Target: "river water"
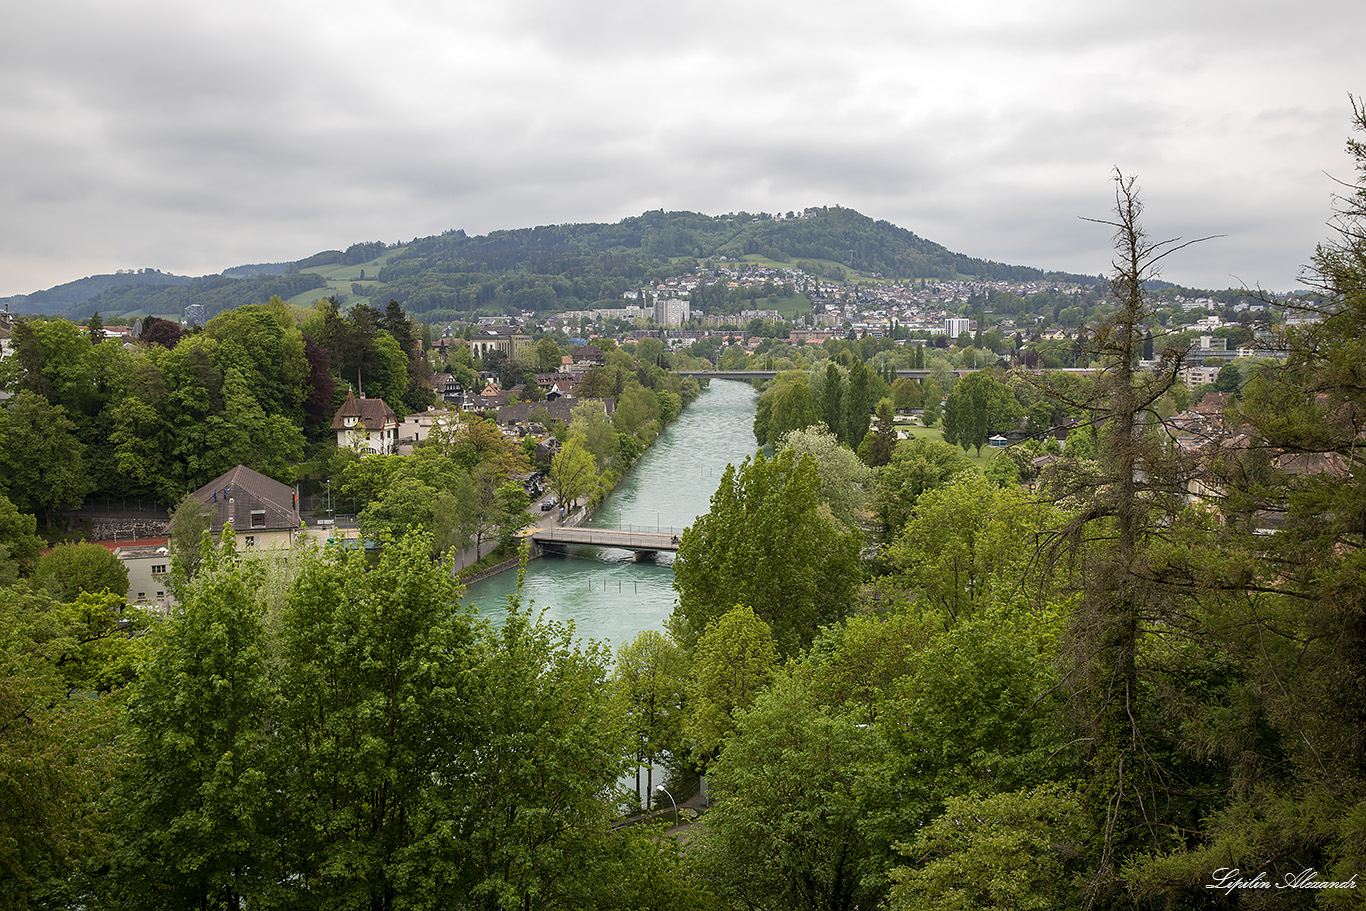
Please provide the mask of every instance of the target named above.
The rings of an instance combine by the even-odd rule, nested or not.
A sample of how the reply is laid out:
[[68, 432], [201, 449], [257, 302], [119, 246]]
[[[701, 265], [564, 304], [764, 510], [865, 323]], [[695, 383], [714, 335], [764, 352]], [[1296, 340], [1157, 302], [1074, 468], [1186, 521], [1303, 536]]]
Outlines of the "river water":
[[[710, 508], [710, 499], [728, 463], [738, 464], [757, 449], [752, 429], [758, 397], [748, 382], [713, 380], [701, 394], [652, 444], [587, 525], [657, 529], [678, 533]], [[660, 553], [652, 560], [635, 562], [630, 551], [573, 547], [569, 556], [546, 556], [528, 563], [522, 594], [551, 619], [573, 622], [577, 637], [609, 643], [613, 651], [645, 629], [661, 630], [674, 605], [672, 554]], [[505, 616], [507, 598], [516, 588], [515, 569], [470, 586], [465, 600], [496, 622]]]

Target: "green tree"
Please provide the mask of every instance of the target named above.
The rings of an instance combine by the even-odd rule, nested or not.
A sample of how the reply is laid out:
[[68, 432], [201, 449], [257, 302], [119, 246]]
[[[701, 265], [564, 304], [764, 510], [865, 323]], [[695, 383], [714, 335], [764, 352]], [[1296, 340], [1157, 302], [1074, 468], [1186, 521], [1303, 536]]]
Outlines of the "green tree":
[[922, 419], [925, 426], [932, 427], [937, 424], [942, 414], [943, 396], [942, 386], [932, 377], [927, 377], [922, 384], [922, 394], [923, 408]]
[[1041, 592], [1037, 583], [1030, 584], [1031, 569], [1036, 563], [1034, 550], [1019, 545], [1053, 526], [1058, 518], [1049, 507], [1040, 504], [1018, 488], [1001, 489], [979, 474], [965, 472], [946, 485], [922, 493], [912, 515], [886, 554], [887, 562], [898, 575], [901, 587], [916, 592], [919, 603], [940, 611], [950, 620], [957, 620], [994, 601], [1026, 603]]
[[158, 632], [149, 659], [131, 693], [128, 718], [130, 758], [120, 777], [116, 804], [118, 845], [115, 851], [117, 893], [128, 904], [231, 909], [277, 880], [276, 834], [266, 825], [275, 786], [269, 775], [267, 718], [273, 698], [268, 679], [260, 604], [255, 595], [259, 572], [251, 561], [238, 561], [230, 529], [219, 548], [208, 551], [197, 577], [180, 592], [181, 614]]
[[870, 887], [871, 857], [860, 826], [863, 807], [862, 768], [880, 752], [876, 734], [849, 715], [815, 704], [806, 681], [780, 679], [758, 698], [707, 773], [715, 803], [699, 833], [688, 844], [688, 855], [718, 892], [735, 907], [781, 911], [808, 909], [831, 911], [877, 906], [877, 892]]
[[78, 326], [66, 320], [19, 319], [12, 326], [13, 357], [0, 361], [0, 377], [9, 389], [37, 394], [51, 404], [65, 409], [68, 416], [73, 421], [98, 410], [97, 395], [90, 338]]
[[819, 402], [822, 416], [826, 425], [842, 441], [846, 440], [848, 407], [845, 388], [847, 384], [844, 371], [832, 360], [820, 374], [822, 380], [819, 393]]
[[737, 605], [708, 624], [697, 641], [691, 660], [691, 677], [688, 689], [688, 711], [682, 734], [690, 745], [694, 759], [705, 765], [718, 754], [735, 728], [738, 713], [752, 705], [766, 686], [771, 682], [778, 667], [779, 658], [771, 627], [746, 606]]
[[357, 516], [358, 523], [363, 533], [372, 540], [379, 540], [387, 534], [393, 537], [399, 537], [408, 529], [430, 531], [435, 518], [434, 509], [437, 498], [437, 491], [421, 481], [410, 477], [399, 477], [383, 491], [380, 497], [367, 505]]
[[246, 376], [236, 368], [229, 368], [225, 373], [222, 387], [223, 409], [207, 419], [206, 438], [218, 474], [240, 463], [278, 480], [289, 478], [289, 465], [302, 457], [304, 446], [302, 433], [296, 421], [282, 414], [268, 414], [249, 388]]
[[562, 351], [554, 338], [547, 336], [538, 341], [536, 348], [538, 367], [541, 372], [558, 372], [561, 368]]
[[965, 450], [972, 446], [979, 456], [991, 433], [1010, 428], [1023, 419], [1023, 412], [1009, 388], [988, 371], [979, 371], [970, 374], [955, 385], [947, 398], [944, 413], [944, 435], [947, 442], [958, 444]]
[[795, 430], [802, 430], [819, 422], [820, 418], [806, 372], [793, 372], [780, 373], [761, 396], [757, 405], [754, 426], [755, 437], [760, 445], [768, 444]]
[[213, 517], [209, 507], [191, 494], [186, 494], [172, 511], [168, 543], [172, 558], [172, 573], [177, 584], [182, 584], [197, 573], [200, 563], [205, 536], [212, 526]]
[[533, 520], [529, 513], [530, 499], [525, 486], [518, 480], [509, 480], [500, 485], [495, 492], [495, 502], [498, 518], [497, 527], [501, 543], [505, 546], [511, 546], [519, 532], [531, 525]]
[[1241, 383], [1241, 371], [1237, 366], [1231, 363], [1227, 363], [1222, 365], [1213, 385], [1214, 392], [1235, 393], [1239, 390]]
[[571, 509], [581, 497], [591, 494], [596, 487], [597, 473], [594, 457], [577, 438], [571, 437], [554, 456], [550, 473], [551, 484], [560, 502]]
[[847, 423], [841, 436], [843, 441], [850, 447], [857, 447], [868, 431], [875, 400], [873, 392], [874, 375], [863, 360], [856, 360], [849, 372], [848, 393], [846, 408]]
[[944, 485], [960, 475], [977, 472], [976, 466], [955, 446], [921, 436], [899, 442], [893, 451], [891, 461], [879, 469], [875, 486], [874, 505], [878, 520], [878, 535], [882, 541], [891, 541], [912, 514], [918, 500], [925, 492]]
[[804, 429], [791, 431], [775, 441], [780, 450], [791, 449], [799, 460], [805, 455], [814, 459], [820, 484], [819, 493], [820, 501], [828, 506], [832, 514], [849, 528], [857, 528], [857, 516], [867, 499], [873, 473], [847, 446], [842, 446], [822, 423]]
[[281, 299], [275, 298], [271, 303], [277, 306], [245, 305], [224, 311], [210, 320], [204, 331], [205, 335], [217, 341], [216, 360], [225, 375], [234, 368], [241, 372], [243, 386], [266, 414], [287, 416], [293, 423], [301, 420], [309, 367], [304, 351], [303, 337]]
[[142, 627], [132, 612], [120, 619], [113, 610], [115, 597], [82, 595], [76, 604], [61, 605], [45, 592], [22, 586], [0, 587], [0, 763], [0, 879], [4, 884], [0, 906], [9, 909], [73, 906], [88, 901], [96, 880], [91, 874], [107, 863], [105, 822], [100, 813], [100, 797], [120, 758], [116, 743], [120, 705], [118, 696], [109, 692], [138, 660], [110, 643], [116, 637], [122, 646], [133, 646]]
[[608, 841], [609, 805], [602, 799], [628, 767], [626, 741], [607, 680], [608, 652], [595, 644], [576, 646], [572, 627], [537, 618], [514, 597], [501, 628], [482, 627], [476, 644], [474, 669], [470, 675], [469, 706], [474, 725], [464, 736], [441, 739], [450, 773], [439, 776], [435, 795], [457, 821], [449, 827], [450, 837], [435, 842], [441, 852], [437, 858], [452, 878], [450, 890], [431, 894], [446, 905], [493, 911], [509, 908], [593, 907], [612, 884], [603, 881], [598, 865]]
[[1082, 897], [1075, 883], [1079, 870], [1079, 850], [1091, 835], [1075, 792], [1063, 785], [1042, 785], [1028, 790], [988, 796], [968, 795], [948, 798], [944, 813], [919, 832], [914, 841], [903, 849], [919, 865], [898, 867], [891, 872], [893, 883], [886, 906], [891, 911], [961, 911], [968, 908], [1008, 908], [1037, 911], [1080, 906]]
[[654, 432], [648, 429], [652, 423], [658, 419], [659, 407], [655, 393], [650, 389], [633, 382], [627, 388], [619, 400], [611, 419], [612, 425], [620, 432], [632, 435], [647, 433], [653, 438]]
[[1024, 610], [1012, 605], [990, 605], [975, 615], [947, 625], [930, 612], [912, 614], [911, 629], [925, 639], [906, 658], [906, 674], [882, 689], [875, 722], [884, 750], [864, 771], [870, 787], [861, 823], [880, 880], [900, 861], [896, 845], [910, 842], [925, 825], [941, 814], [949, 797], [1005, 792], [1075, 776], [1078, 764], [1067, 748], [1072, 733], [1063, 722], [1063, 699], [1058, 690], [1060, 675], [1054, 662], [1063, 615], [1062, 604], [1048, 603]]
[[43, 587], [60, 601], [73, 602], [81, 592], [99, 593], [107, 590], [120, 598], [126, 596], [129, 584], [127, 570], [121, 561], [108, 549], [96, 544], [67, 542], [59, 544], [38, 560], [33, 575], [34, 584]]
[[684, 646], [694, 643], [708, 624], [738, 603], [749, 606], [772, 627], [781, 653], [792, 654], [809, 640], [819, 626], [842, 617], [849, 610], [860, 574], [858, 562], [859, 535], [837, 523], [819, 501], [820, 480], [815, 460], [789, 449], [768, 460], [761, 454], [725, 471], [707, 512], [683, 533], [675, 563], [675, 587], [680, 597], [669, 627]]
[[52, 529], [56, 510], [78, 508], [93, 486], [85, 466], [84, 447], [76, 434], [76, 426], [62, 407], [50, 404], [35, 392], [22, 392], [8, 404], [7, 419], [0, 428], [4, 435], [1, 442], [6, 453], [8, 492], [15, 505], [25, 511], [42, 511], [47, 529]]
[[[43, 542], [36, 534], [36, 517], [30, 514], [22, 513], [4, 494], [0, 494], [0, 567], [12, 564], [15, 576], [22, 567], [27, 575], [43, 546]], [[4, 569], [0, 568], [0, 586], [14, 583], [14, 578], [4, 579]]]
[[896, 410], [908, 410], [920, 408], [922, 399], [920, 384], [916, 380], [908, 378], [899, 378], [892, 385], [892, 397]]
[[586, 401], [574, 406], [571, 412], [571, 420], [569, 426], [570, 440], [577, 439], [582, 447], [592, 455], [595, 461], [597, 472], [606, 470], [617, 450], [616, 429], [599, 401]]
[[636, 768], [636, 792], [640, 795], [640, 767], [646, 768], [645, 809], [650, 810], [654, 791], [653, 768], [664, 756], [677, 753], [681, 747], [689, 664], [685, 654], [667, 635], [654, 630], [645, 630], [619, 649], [612, 681], [626, 719], [627, 733], [631, 737]]
[[289, 906], [380, 908], [409, 906], [419, 895], [430, 901], [451, 885], [451, 871], [436, 860], [460, 813], [434, 793], [443, 776], [458, 779], [472, 771], [449, 764], [449, 751], [472, 735], [472, 715], [483, 709], [470, 693], [475, 627], [469, 612], [461, 607], [450, 566], [430, 561], [431, 543], [425, 534], [416, 533], [388, 540], [377, 567], [367, 572], [363, 555], [355, 551], [304, 555], [304, 564], [287, 601], [282, 622], [281, 749], [288, 758], [277, 786], [283, 791], [286, 868], [292, 872], [282, 885]]
[[881, 467], [890, 461], [897, 441], [897, 433], [893, 406], [891, 398], [884, 398], [879, 401], [876, 411], [877, 426], [867, 432], [859, 446], [859, 457], [871, 468]]
[[170, 429], [163, 416], [154, 405], [139, 396], [129, 394], [112, 406], [113, 426], [109, 441], [113, 447], [113, 457], [119, 474], [136, 486], [152, 491], [157, 496], [165, 495], [168, 487], [166, 455], [171, 449]]

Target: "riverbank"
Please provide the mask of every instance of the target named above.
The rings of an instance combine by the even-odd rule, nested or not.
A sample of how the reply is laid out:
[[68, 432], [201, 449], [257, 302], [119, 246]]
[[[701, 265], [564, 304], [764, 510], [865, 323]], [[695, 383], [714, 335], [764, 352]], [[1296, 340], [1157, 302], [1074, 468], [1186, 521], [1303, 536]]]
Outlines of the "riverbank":
[[[758, 397], [750, 384], [737, 381], [715, 381], [662, 432], [585, 522], [589, 526], [674, 528], [679, 533], [710, 509], [711, 496], [729, 464], [738, 464], [756, 450], [752, 427]], [[523, 605], [533, 603], [553, 620], [574, 624], [576, 638], [619, 646], [646, 629], [661, 630], [676, 601], [671, 556], [662, 552], [653, 559], [638, 559], [629, 551], [574, 546], [568, 554], [548, 552], [528, 564], [521, 593]], [[507, 598], [517, 587], [516, 561], [509, 555], [502, 573], [486, 575], [480, 570], [481, 582], [467, 582], [465, 601], [496, 622], [506, 613]]]
[[[528, 528], [576, 527], [589, 521], [610, 499], [615, 491], [630, 478], [638, 465], [647, 458], [652, 449], [688, 412], [698, 401], [709, 386], [703, 386], [699, 396], [685, 404], [673, 421], [663, 427], [660, 432], [618, 476], [609, 471], [602, 480], [611, 479], [611, 486], [595, 492], [591, 501], [563, 519], [556, 508], [544, 509], [543, 505], [550, 494], [528, 505], [534, 519]], [[472, 585], [504, 573], [519, 566], [521, 561], [520, 554], [513, 555], [492, 565], [466, 573], [470, 569], [478, 566], [479, 562], [496, 550], [496, 544], [481, 555], [475, 556], [470, 549], [456, 555], [454, 568], [458, 578], [467, 585]], [[539, 558], [543, 552], [533, 544], [527, 561]]]

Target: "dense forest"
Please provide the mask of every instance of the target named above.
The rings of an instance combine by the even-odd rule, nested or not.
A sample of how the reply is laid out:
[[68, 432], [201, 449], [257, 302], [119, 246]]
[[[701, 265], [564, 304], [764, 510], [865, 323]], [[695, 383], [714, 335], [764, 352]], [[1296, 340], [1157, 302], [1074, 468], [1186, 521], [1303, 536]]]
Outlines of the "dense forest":
[[188, 305], [201, 304], [209, 317], [242, 301], [263, 302], [274, 294], [286, 299], [327, 284], [317, 269], [373, 264], [360, 289], [371, 300], [397, 299], [407, 312], [430, 321], [451, 319], [475, 313], [543, 312], [618, 305], [623, 293], [649, 282], [694, 271], [702, 263], [755, 255], [820, 273], [878, 275], [891, 279], [950, 279], [963, 277], [1021, 281], [1046, 279], [1094, 282], [1094, 277], [1061, 275], [956, 254], [909, 231], [841, 207], [821, 208], [780, 216], [744, 213], [714, 216], [685, 212], [649, 212], [611, 224], [565, 224], [496, 232], [472, 238], [460, 229], [390, 247], [380, 242], [359, 243], [280, 266], [238, 267], [221, 275], [191, 279], [150, 271], [88, 278], [46, 291], [7, 300], [13, 311], [82, 319], [98, 311], [105, 314], [145, 313], [178, 318]]

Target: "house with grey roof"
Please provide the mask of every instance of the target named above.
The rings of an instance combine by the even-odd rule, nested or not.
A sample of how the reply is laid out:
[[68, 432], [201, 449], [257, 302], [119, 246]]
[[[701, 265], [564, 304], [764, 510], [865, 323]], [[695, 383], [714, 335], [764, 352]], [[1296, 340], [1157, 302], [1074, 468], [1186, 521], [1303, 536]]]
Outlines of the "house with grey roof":
[[232, 526], [239, 548], [291, 548], [301, 524], [297, 492], [294, 488], [240, 464], [193, 492], [194, 497], [205, 505], [210, 519], [210, 531], [216, 539], [228, 525]]

